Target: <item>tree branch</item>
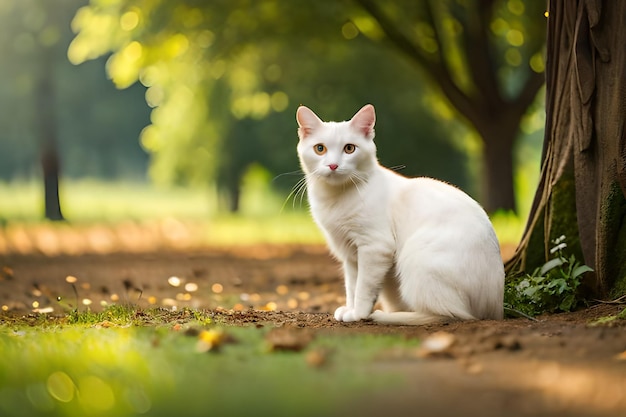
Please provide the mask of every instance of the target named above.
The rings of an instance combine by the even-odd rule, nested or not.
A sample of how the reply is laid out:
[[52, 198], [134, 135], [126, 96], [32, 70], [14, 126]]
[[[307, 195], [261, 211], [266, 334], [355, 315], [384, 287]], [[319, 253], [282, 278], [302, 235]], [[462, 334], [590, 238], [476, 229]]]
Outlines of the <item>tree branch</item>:
[[465, 56], [473, 82], [477, 88], [477, 92], [483, 99], [489, 110], [501, 108], [503, 101], [499, 84], [497, 80], [495, 66], [490, 48], [489, 33], [489, 26], [493, 13], [493, 0], [477, 2], [477, 8], [465, 7], [465, 14], [467, 17], [464, 26], [465, 32], [465, 36], [463, 36]]
[[[473, 123], [477, 118], [477, 111], [478, 107], [475, 102], [460, 89], [453, 80], [449, 71], [442, 58], [439, 62], [432, 60], [400, 30], [396, 26], [395, 24], [378, 5], [375, 0], [356, 0], [357, 3], [375, 19], [385, 34], [388, 40], [398, 49], [427, 73], [439, 86], [443, 93], [457, 110], [469, 120]], [[441, 50], [439, 54], [443, 58]], [[430, 17], [432, 20], [432, 9]]]

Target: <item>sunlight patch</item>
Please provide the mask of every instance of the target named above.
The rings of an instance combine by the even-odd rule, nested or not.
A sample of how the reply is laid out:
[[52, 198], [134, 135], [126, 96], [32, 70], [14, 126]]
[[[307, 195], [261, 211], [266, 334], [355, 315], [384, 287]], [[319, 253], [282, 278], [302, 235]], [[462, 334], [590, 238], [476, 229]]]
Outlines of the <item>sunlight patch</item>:
[[72, 379], [64, 372], [59, 371], [50, 375], [47, 380], [47, 385], [48, 393], [55, 399], [61, 402], [70, 402], [74, 397], [76, 387]]
[[179, 277], [173, 276], [169, 278], [168, 279], [168, 284], [173, 287], [178, 287], [181, 285], [182, 281]]

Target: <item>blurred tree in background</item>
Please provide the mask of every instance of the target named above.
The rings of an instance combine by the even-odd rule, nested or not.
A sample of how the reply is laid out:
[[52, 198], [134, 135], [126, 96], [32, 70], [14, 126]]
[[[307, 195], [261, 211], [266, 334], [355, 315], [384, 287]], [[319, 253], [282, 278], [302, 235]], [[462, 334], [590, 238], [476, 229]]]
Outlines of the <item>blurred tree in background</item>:
[[[259, 163], [275, 174], [296, 170], [294, 113], [298, 103], [307, 103], [328, 119], [346, 119], [366, 101], [385, 100], [379, 107], [379, 132], [381, 152], [393, 165], [407, 164], [406, 174], [434, 174], [466, 187], [463, 149], [445, 140], [446, 133], [427, 112], [417, 118], [407, 107], [408, 102], [420, 107], [422, 88], [407, 91], [405, 85], [412, 82], [411, 69], [396, 57], [357, 38], [359, 32], [353, 25], [345, 30], [346, 18], [341, 5], [276, 1], [252, 2], [214, 2], [204, 5], [194, 2], [141, 1], [95, 2], [77, 14], [73, 27], [80, 32], [69, 50], [70, 59], [76, 63], [114, 51], [106, 67], [117, 87], [123, 88], [139, 80], [147, 87], [146, 98], [153, 110], [152, 123], [142, 133], [141, 142], [153, 155], [151, 174], [158, 182], [209, 182], [214, 178], [229, 197], [231, 210], [237, 209], [242, 176], [253, 163]], [[433, 151], [448, 156], [452, 164], [446, 168], [432, 162]]]
[[[298, 2], [283, 0], [176, 1], [154, 0], [4, 0], [0, 5], [0, 50], [5, 58], [0, 70], [0, 100], [5, 110], [0, 116], [0, 179], [28, 178], [37, 173], [61, 172], [64, 177], [96, 177], [108, 179], [142, 179], [149, 163], [150, 176], [156, 183], [217, 185], [231, 211], [238, 210], [242, 181], [249, 170], [265, 170], [275, 186], [288, 189], [298, 178], [281, 174], [297, 171], [294, 111], [300, 103], [308, 105], [327, 120], [344, 120], [369, 101], [377, 106], [379, 156], [386, 166], [406, 166], [401, 172], [407, 175], [428, 175], [447, 180], [478, 196], [488, 209], [514, 208], [512, 146], [521, 126], [525, 133], [542, 127], [541, 106], [527, 110], [541, 82], [544, 19], [539, 2], [528, 4], [518, 0], [417, 2]], [[483, 159], [485, 179], [482, 189], [474, 186]], [[103, 75], [104, 68], [114, 88]]]
[[[2, 49], [14, 49], [19, 55], [19, 59], [9, 60], [9, 79], [14, 79], [20, 83], [15, 86], [8, 82], [8, 88], [13, 87], [11, 92], [18, 95], [28, 89], [32, 100], [29, 104], [33, 117], [28, 117], [32, 130], [31, 134], [35, 136], [43, 175], [45, 211], [46, 218], [53, 220], [63, 220], [58, 189], [60, 165], [58, 147], [58, 132], [56, 108], [57, 94], [55, 79], [56, 71], [54, 50], [61, 37], [61, 17], [56, 8], [47, 7], [49, 2], [31, 0], [16, 4], [5, 3], [1, 10], [6, 24], [2, 27], [17, 36], [3, 36]], [[21, 135], [15, 137], [19, 141], [25, 139]], [[26, 12], [21, 19], [19, 14]]]
[[542, 53], [545, 37], [545, 2], [516, 0], [434, 1], [401, 2], [369, 0], [357, 0], [376, 22], [376, 26], [366, 23], [357, 25], [377, 41], [391, 44], [421, 69], [439, 88], [448, 101], [477, 132], [482, 140], [483, 158], [484, 204], [488, 211], [499, 209], [515, 210], [513, 149], [522, 119], [535, 99], [544, 82]]
[[[141, 143], [152, 155], [151, 175], [159, 182], [206, 182], [214, 178], [231, 197], [230, 209], [237, 210], [241, 176], [254, 161], [276, 174], [295, 169], [293, 112], [299, 103], [306, 103], [327, 119], [346, 119], [366, 101], [379, 105], [378, 141], [384, 164], [407, 165], [406, 174], [428, 174], [447, 179], [463, 187], [465, 137], [432, 118], [436, 115], [452, 119], [454, 114], [438, 92], [423, 87], [422, 77], [407, 64], [415, 61], [438, 85], [448, 101], [473, 125], [483, 139], [486, 179], [483, 199], [488, 209], [514, 209], [512, 148], [522, 119], [542, 83], [543, 8], [529, 9], [519, 0], [479, 2], [404, 2], [316, 2], [228, 0], [205, 2], [194, 0], [92, 0], [89, 6], [79, 10], [72, 24], [77, 34], [69, 49], [69, 60], [77, 64], [112, 53], [107, 62], [107, 72], [118, 88], [126, 88], [138, 81], [147, 87], [146, 100], [152, 108], [151, 123], [141, 134]], [[444, 157], [433, 164], [432, 151], [447, 149]], [[406, 54], [379, 46], [388, 40]]]
[[58, 195], [59, 175], [74, 177], [96, 176], [101, 178], [144, 177], [148, 158], [135, 140], [140, 130], [149, 121], [143, 98], [143, 91], [139, 86], [121, 93], [111, 86], [104, 76], [103, 61], [90, 63], [80, 68], [69, 64], [66, 52], [73, 35], [70, 29], [70, 23], [77, 9], [86, 4], [85, 0], [5, 0], [0, 3], [0, 52], [3, 58], [0, 68], [0, 100], [3, 110], [0, 115], [0, 178], [10, 180], [28, 178], [41, 171], [44, 181], [46, 218], [57, 219], [63, 218]]

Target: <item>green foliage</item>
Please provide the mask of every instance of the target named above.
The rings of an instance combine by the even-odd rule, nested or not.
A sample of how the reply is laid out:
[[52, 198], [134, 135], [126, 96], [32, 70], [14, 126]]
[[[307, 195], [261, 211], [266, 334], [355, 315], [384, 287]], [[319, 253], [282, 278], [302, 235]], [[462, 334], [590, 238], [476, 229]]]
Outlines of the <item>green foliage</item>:
[[567, 246], [564, 235], [552, 241], [555, 246], [549, 251], [554, 257], [548, 261], [542, 266], [534, 270], [532, 274], [516, 277], [510, 277], [506, 284], [504, 297], [505, 307], [533, 316], [546, 312], [565, 312], [574, 310], [581, 301], [578, 297], [577, 290], [580, 284], [584, 273], [592, 271], [590, 267], [581, 264], [574, 255], [567, 256], [563, 251]]
[[[498, 91], [508, 98], [516, 97], [530, 71], [543, 72], [544, 64], [541, 48], [545, 40], [545, 21], [542, 17], [546, 6], [540, 2], [524, 2], [520, 0], [466, 2], [445, 0], [436, 2], [418, 2], [392, 1], [380, 2], [361, 0], [356, 2], [368, 7], [369, 11], [380, 9], [376, 16], [387, 15], [396, 29], [415, 47], [413, 53], [423, 56], [424, 67], [435, 66], [446, 69], [455, 85], [469, 95], [494, 93], [485, 89], [492, 88], [480, 79], [495, 77]], [[354, 19], [355, 25], [371, 38], [381, 41], [385, 39], [378, 25], [385, 26], [367, 15]], [[481, 42], [488, 42], [490, 53], [478, 60], [476, 55], [485, 44]], [[479, 72], [476, 65], [485, 71]], [[474, 42], [468, 49], [468, 42]]]
[[[78, 11], [72, 25], [77, 34], [67, 53], [74, 64], [112, 53], [107, 66], [108, 75], [120, 89], [139, 81], [147, 88], [146, 99], [152, 110], [151, 124], [141, 134], [141, 144], [151, 155], [151, 177], [163, 183], [203, 183], [215, 181], [236, 200], [242, 176], [250, 164], [259, 163], [275, 174], [296, 170], [294, 112], [300, 102], [316, 109], [324, 119], [344, 120], [367, 101], [379, 106], [378, 140], [382, 162], [390, 166], [405, 165], [404, 175], [433, 175], [468, 189], [466, 152], [479, 153], [476, 137], [455, 121], [455, 113], [437, 89], [425, 88], [424, 78], [394, 49], [386, 47], [386, 39], [375, 19], [355, 2], [295, 2], [287, 0], [235, 0], [210, 2], [149, 0], [94, 0]], [[478, 86], [468, 85], [468, 63], [472, 57], [466, 54], [464, 34], [476, 11], [470, 6], [454, 2], [439, 2], [434, 20], [418, 3], [385, 2], [384, 7], [403, 31], [412, 34], [417, 45], [427, 53], [445, 60], [445, 66], [466, 93], [473, 95]], [[489, 28], [481, 28], [496, 52], [493, 70], [501, 82], [500, 89], [514, 95], [531, 71], [541, 71], [542, 18], [535, 6], [515, 0], [495, 4]], [[445, 165], [436, 156], [446, 157]]]
[[[455, 112], [436, 88], [430, 88], [415, 67], [388, 45], [374, 18], [355, 2], [295, 2], [287, 0], [221, 0], [213, 2], [146, 0], [82, 0], [6, 0], [0, 7], [0, 47], [5, 63], [0, 70], [0, 97], [5, 104], [0, 123], [7, 127], [0, 145], [0, 177], [30, 177], [38, 171], [37, 115], [33, 109], [41, 69], [53, 73], [62, 172], [64, 176], [142, 177], [149, 162], [151, 178], [162, 183], [215, 185], [236, 199], [244, 174], [253, 163], [262, 165], [275, 175], [296, 170], [294, 109], [301, 103], [314, 107], [325, 119], [345, 119], [367, 101], [378, 105], [378, 143], [382, 162], [389, 166], [406, 165], [403, 174], [439, 176], [475, 194], [468, 172], [477, 177], [480, 148], [477, 136], [456, 120]], [[424, 50], [437, 59], [436, 49], [442, 50], [448, 68], [467, 92], [468, 56], [463, 55], [464, 29], [473, 8], [457, 2], [442, 2], [436, 8], [436, 22], [430, 23], [418, 3], [385, 2], [384, 7]], [[535, 19], [536, 6], [513, 0], [494, 4], [493, 22], [487, 31], [495, 49], [496, 67], [504, 89], [514, 89], [533, 65], [532, 56], [543, 36], [536, 36], [544, 18]], [[285, 190], [295, 183], [282, 176], [274, 185]], [[121, 91], [112, 90], [101, 72], [104, 66], [110, 78]]]

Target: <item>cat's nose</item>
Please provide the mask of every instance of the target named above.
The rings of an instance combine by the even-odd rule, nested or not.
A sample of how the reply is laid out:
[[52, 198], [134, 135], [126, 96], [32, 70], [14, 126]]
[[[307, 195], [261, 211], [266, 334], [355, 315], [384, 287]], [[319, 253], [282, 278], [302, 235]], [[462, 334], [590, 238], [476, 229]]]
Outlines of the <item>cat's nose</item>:
[[332, 170], [330, 171], [335, 171], [338, 167], [338, 165], [336, 164], [329, 164], [328, 167]]

